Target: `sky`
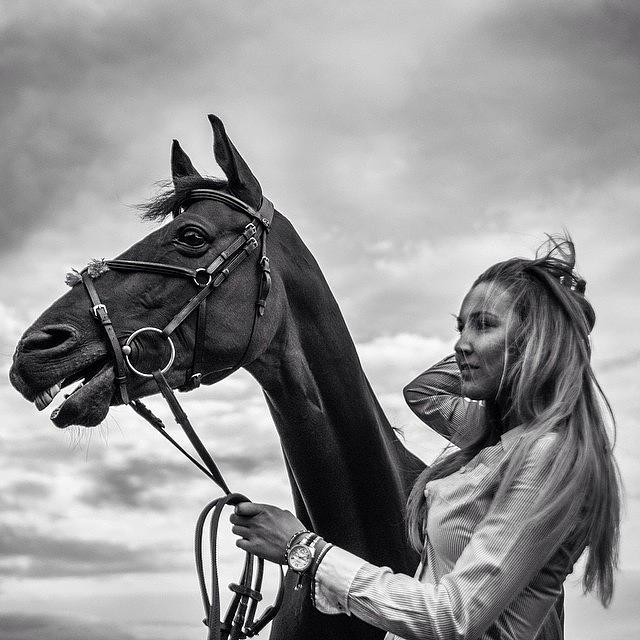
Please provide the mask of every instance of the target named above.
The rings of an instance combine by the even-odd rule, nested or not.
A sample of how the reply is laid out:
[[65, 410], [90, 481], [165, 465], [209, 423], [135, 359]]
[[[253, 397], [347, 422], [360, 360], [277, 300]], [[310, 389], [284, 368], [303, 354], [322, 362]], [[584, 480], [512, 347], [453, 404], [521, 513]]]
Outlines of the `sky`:
[[[65, 292], [64, 273], [94, 257], [114, 256], [154, 228], [138, 219], [132, 206], [152, 196], [155, 182], [169, 178], [169, 142], [177, 137], [202, 173], [221, 175], [213, 159], [207, 113], [217, 114], [276, 207], [288, 217], [317, 258], [345, 316], [369, 378], [393, 425], [403, 430], [407, 446], [429, 463], [445, 444], [405, 408], [400, 389], [420, 371], [450, 352], [455, 339], [453, 315], [474, 278], [492, 263], [515, 255], [532, 256], [547, 234], [568, 230], [576, 244], [578, 265], [599, 318], [592, 337], [594, 368], [617, 414], [616, 453], [627, 493], [616, 595], [609, 611], [581, 593], [578, 570], [567, 582], [567, 638], [629, 640], [640, 635], [640, 440], [638, 434], [640, 364], [638, 278], [640, 259], [640, 6], [631, 0], [486, 0], [269, 2], [67, 1], [0, 1], [0, 397], [0, 637], [4, 640], [190, 640], [202, 637], [200, 603], [192, 560], [192, 530], [199, 511], [214, 495], [213, 487], [131, 412], [117, 407], [98, 428], [59, 431], [10, 387], [6, 374], [19, 336], [47, 305]], [[242, 371], [230, 379], [185, 396], [183, 403], [231, 484], [257, 501], [291, 506], [276, 433], [256, 383]], [[223, 574], [235, 579], [240, 562], [228, 534], [221, 555]], [[152, 408], [168, 416], [160, 401]]]

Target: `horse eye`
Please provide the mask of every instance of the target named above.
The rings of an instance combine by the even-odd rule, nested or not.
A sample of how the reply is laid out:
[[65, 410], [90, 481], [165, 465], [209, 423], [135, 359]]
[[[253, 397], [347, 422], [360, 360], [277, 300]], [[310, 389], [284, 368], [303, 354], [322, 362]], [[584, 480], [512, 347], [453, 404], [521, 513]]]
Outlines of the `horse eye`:
[[177, 241], [190, 247], [195, 248], [203, 247], [206, 243], [207, 239], [202, 231], [193, 227], [187, 227], [179, 231], [177, 238]]

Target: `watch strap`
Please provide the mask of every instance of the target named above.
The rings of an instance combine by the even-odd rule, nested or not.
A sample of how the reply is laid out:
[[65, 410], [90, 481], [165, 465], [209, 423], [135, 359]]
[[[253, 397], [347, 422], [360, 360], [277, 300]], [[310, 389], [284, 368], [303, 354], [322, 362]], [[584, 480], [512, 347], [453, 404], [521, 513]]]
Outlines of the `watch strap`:
[[298, 538], [303, 534], [307, 534], [311, 533], [308, 529], [303, 529], [298, 531], [291, 536], [286, 546], [284, 553], [284, 560], [286, 565], [288, 562], [288, 558], [289, 552], [291, 548], [296, 542]]
[[[312, 532], [307, 532], [299, 538], [301, 539], [295, 541], [288, 550], [287, 555], [287, 563], [292, 570], [298, 573], [306, 573], [311, 568], [315, 556], [314, 547], [320, 537], [316, 534]], [[311, 562], [304, 570], [300, 571], [291, 566], [289, 559], [292, 551], [297, 546], [303, 546], [309, 549], [312, 555]]]

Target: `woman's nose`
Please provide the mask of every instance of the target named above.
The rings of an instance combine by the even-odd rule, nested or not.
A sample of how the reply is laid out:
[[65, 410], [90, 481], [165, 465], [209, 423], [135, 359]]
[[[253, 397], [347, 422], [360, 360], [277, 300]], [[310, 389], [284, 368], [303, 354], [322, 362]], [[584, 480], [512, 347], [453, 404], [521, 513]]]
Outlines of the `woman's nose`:
[[461, 355], [467, 355], [473, 351], [472, 345], [468, 337], [468, 335], [465, 331], [461, 331], [459, 337], [454, 346], [454, 350], [456, 354]]

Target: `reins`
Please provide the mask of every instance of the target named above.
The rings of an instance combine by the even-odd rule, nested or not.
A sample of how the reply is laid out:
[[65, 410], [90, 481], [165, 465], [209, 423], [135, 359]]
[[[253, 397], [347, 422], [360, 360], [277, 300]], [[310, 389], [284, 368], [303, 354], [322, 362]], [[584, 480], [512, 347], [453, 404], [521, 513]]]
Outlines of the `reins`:
[[[88, 268], [79, 275], [91, 301], [93, 315], [104, 329], [114, 360], [116, 388], [123, 403], [128, 405], [224, 491], [225, 495], [209, 503], [202, 511], [197, 522], [195, 540], [195, 559], [205, 616], [204, 622], [208, 629], [208, 640], [238, 640], [255, 635], [276, 616], [283, 598], [283, 572], [280, 564], [280, 584], [275, 603], [266, 609], [259, 619], [255, 620], [257, 604], [262, 598], [261, 590], [264, 571], [264, 560], [246, 552], [244, 566], [239, 582], [228, 585], [234, 594], [225, 616], [221, 621], [216, 552], [218, 523], [224, 506], [249, 500], [244, 495], [231, 492], [219, 469], [188, 419], [165, 376], [175, 360], [175, 347], [171, 337], [177, 328], [197, 310], [194, 349], [191, 363], [181, 390], [192, 390], [201, 384], [208, 298], [260, 244], [261, 254], [258, 263], [260, 278], [257, 301], [248, 342], [238, 361], [230, 370], [236, 370], [243, 365], [252, 343], [257, 320], [264, 315], [271, 284], [270, 264], [266, 252], [267, 236], [273, 220], [274, 210], [272, 203], [264, 197], [257, 211], [241, 200], [227, 193], [212, 189], [193, 189], [184, 205], [203, 200], [219, 201], [249, 216], [251, 220], [242, 231], [208, 266], [195, 269], [162, 263], [117, 259], [104, 261], [105, 270], [144, 272], [192, 280], [199, 291], [188, 300], [164, 328], [142, 327], [130, 334], [121, 346], [106, 307], [101, 301]], [[128, 372], [141, 377], [153, 379], [175, 418], [194, 448], [199, 460], [182, 447], [167, 431], [163, 422], [139, 399], [131, 400], [127, 386]], [[165, 339], [169, 346], [169, 359], [163, 367], [147, 372], [131, 362], [132, 346], [136, 337], [146, 333]], [[209, 592], [206, 585], [202, 552], [203, 533], [206, 520], [210, 514], [211, 583]]]

